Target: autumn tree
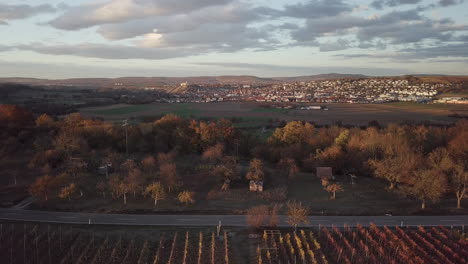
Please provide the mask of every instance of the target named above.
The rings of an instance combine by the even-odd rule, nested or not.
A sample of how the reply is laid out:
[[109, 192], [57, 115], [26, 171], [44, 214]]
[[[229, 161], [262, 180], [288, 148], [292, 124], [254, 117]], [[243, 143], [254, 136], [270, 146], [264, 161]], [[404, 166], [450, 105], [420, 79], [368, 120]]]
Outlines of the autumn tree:
[[40, 198], [46, 201], [48, 200], [50, 192], [56, 187], [56, 183], [55, 178], [49, 175], [45, 175], [36, 179], [34, 183], [30, 186], [29, 191], [32, 196]]
[[434, 202], [439, 201], [442, 196], [446, 191], [447, 187], [447, 180], [444, 176], [440, 174], [440, 171], [433, 169], [419, 169], [414, 172], [413, 178], [411, 184], [404, 185], [400, 190], [403, 194], [417, 198], [421, 201], [421, 209], [425, 209], [428, 201]]
[[76, 185], [73, 183], [70, 184], [62, 188], [61, 189], [58, 196], [63, 199], [68, 199], [69, 201], [71, 200], [71, 196], [76, 192]]
[[463, 165], [455, 164], [457, 165], [454, 165], [451, 171], [448, 175], [449, 175], [449, 181], [451, 190], [455, 193], [457, 201], [457, 208], [461, 209], [461, 203], [462, 199], [467, 197], [468, 177], [468, 172], [464, 169]]
[[454, 159], [458, 162], [464, 164], [466, 169], [468, 166], [468, 120], [462, 120], [457, 123], [455, 127], [450, 130], [453, 135], [448, 145], [448, 149]]
[[117, 197], [118, 190], [120, 182], [121, 181], [119, 176], [117, 174], [113, 174], [115, 175], [110, 176], [108, 180], [108, 187], [110, 190], [113, 198]]
[[308, 224], [309, 220], [308, 216], [310, 212], [309, 208], [305, 206], [300, 202], [296, 201], [289, 201], [287, 204], [287, 212], [288, 218], [287, 222], [296, 229], [299, 224]]
[[330, 184], [326, 185], [325, 190], [328, 192], [332, 193], [332, 195], [331, 199], [336, 199], [336, 193], [339, 192], [343, 192], [344, 190], [341, 184], [335, 183]]
[[348, 142], [350, 135], [350, 131], [346, 129], [347, 130], [343, 130], [335, 140], [335, 144], [336, 144], [342, 147], [346, 146]]
[[154, 205], [157, 206], [157, 202], [164, 199], [166, 194], [164, 188], [160, 182], [156, 182], [147, 186], [144, 193], [145, 196], [150, 196], [154, 201]]
[[165, 163], [160, 165], [159, 173], [161, 181], [162, 181], [164, 185], [168, 188], [169, 192], [170, 192], [178, 186], [179, 182], [177, 171], [177, 167], [176, 167], [175, 163]]
[[19, 128], [32, 125], [34, 121], [32, 113], [21, 107], [14, 105], [10, 105], [0, 104], [0, 125], [5, 128]]
[[259, 206], [252, 207], [247, 210], [246, 218], [247, 224], [247, 225], [253, 228], [259, 228], [267, 224], [269, 216], [269, 207], [266, 205], [261, 205]]
[[123, 197], [124, 203], [125, 206], [127, 203], [127, 194], [132, 190], [128, 182], [124, 181], [119, 181], [121, 182], [117, 185], [116, 194], [119, 197]]
[[55, 138], [54, 144], [56, 149], [65, 152], [68, 156], [72, 156], [73, 154], [87, 152], [88, 148], [87, 142], [79, 133], [71, 129], [67, 129], [63, 128], [58, 134]]
[[48, 128], [53, 127], [55, 122], [53, 118], [46, 114], [43, 114], [36, 118], [35, 123], [37, 127]]
[[419, 165], [420, 167], [422, 157], [418, 154], [408, 150], [395, 155], [389, 155], [380, 160], [373, 159], [369, 161], [369, 165], [373, 168], [375, 176], [387, 180], [390, 184], [389, 188], [390, 190], [394, 189], [397, 184], [403, 182], [407, 182], [414, 175], [414, 171]]
[[106, 192], [108, 191], [109, 187], [107, 183], [105, 181], [101, 180], [99, 181], [98, 181], [96, 185], [96, 189], [101, 193], [102, 193], [104, 200], [106, 197]]
[[246, 175], [246, 178], [250, 180], [263, 180], [265, 175], [264, 170], [263, 163], [261, 160], [257, 159], [254, 159], [250, 161], [250, 162], [248, 171]]
[[150, 156], [146, 156], [141, 162], [141, 166], [143, 175], [148, 179], [150, 178], [154, 178], [157, 172], [157, 162], [155, 158], [153, 156], [149, 155]]
[[195, 193], [190, 191], [183, 191], [178, 194], [178, 198], [179, 202], [183, 203], [184, 204], [194, 204], [195, 202], [195, 198], [194, 200]]
[[237, 164], [236, 159], [233, 157], [227, 156], [229, 157], [224, 158], [221, 163], [215, 166], [211, 171], [211, 175], [212, 175], [223, 180], [224, 181], [231, 181], [239, 178], [239, 175], [236, 168]]
[[300, 144], [309, 142], [309, 141], [314, 134], [314, 126], [307, 122], [297, 121], [292, 121], [287, 123], [285, 127], [276, 129], [272, 136], [268, 139], [270, 143], [280, 143], [289, 145], [296, 144]]
[[224, 153], [224, 145], [220, 143], [206, 149], [203, 153], [202, 156], [203, 159], [208, 160], [212, 162], [220, 161], [223, 157]]
[[109, 186], [111, 190], [114, 199], [115, 198], [122, 197], [125, 205], [126, 205], [127, 201], [127, 194], [132, 191], [127, 181], [123, 180], [117, 175], [112, 175], [109, 179]]
[[126, 179], [128, 186], [133, 193], [134, 197], [136, 197], [136, 193], [138, 193], [142, 191], [144, 183], [144, 180], [142, 176], [141, 170], [138, 168], [132, 168], [129, 172], [129, 173]]
[[296, 176], [299, 171], [299, 169], [294, 159], [290, 158], [284, 158], [280, 160], [278, 164], [278, 167], [282, 172], [286, 174], [288, 179], [292, 179]]

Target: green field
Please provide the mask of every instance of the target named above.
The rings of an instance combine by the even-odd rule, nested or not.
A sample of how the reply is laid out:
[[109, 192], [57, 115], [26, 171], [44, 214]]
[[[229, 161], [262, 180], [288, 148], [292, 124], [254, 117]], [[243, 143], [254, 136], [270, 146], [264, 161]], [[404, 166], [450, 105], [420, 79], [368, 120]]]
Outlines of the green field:
[[134, 113], [137, 113], [142, 111], [151, 110], [152, 106], [150, 105], [129, 105], [125, 106], [121, 106], [113, 108], [103, 109], [100, 110], [98, 109], [92, 112], [94, 114], [100, 116], [105, 116], [122, 115], [126, 115]]
[[267, 103], [241, 102], [220, 102], [218, 103], [157, 103], [142, 105], [127, 105], [123, 104], [95, 107], [81, 108], [80, 113], [87, 117], [99, 117], [111, 121], [126, 119], [132, 119], [137, 122], [142, 120], [149, 121], [155, 120], [166, 114], [172, 113], [182, 117], [209, 120], [224, 118], [234, 120], [236, 127], [259, 127], [266, 126], [275, 120], [282, 120], [286, 121], [299, 120], [309, 121], [321, 125], [329, 125], [338, 122], [347, 125], [367, 125], [369, 121], [376, 120], [381, 124], [398, 123], [403, 121], [420, 122], [428, 121], [434, 123], [449, 124], [459, 120], [449, 116], [455, 113], [465, 115], [468, 111], [468, 105], [422, 104], [404, 102], [385, 104], [326, 104], [328, 111], [318, 110], [278, 109]]

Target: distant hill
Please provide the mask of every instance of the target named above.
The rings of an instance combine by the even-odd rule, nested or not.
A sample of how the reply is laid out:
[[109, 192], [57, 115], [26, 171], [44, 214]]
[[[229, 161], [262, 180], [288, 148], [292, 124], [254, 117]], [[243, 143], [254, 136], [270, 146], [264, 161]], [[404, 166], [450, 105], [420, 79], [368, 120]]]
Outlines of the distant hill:
[[[180, 92], [181, 88], [173, 88], [183, 82], [187, 82], [191, 84], [270, 84], [288, 82], [304, 82], [320, 80], [345, 79], [352, 79], [369, 78], [369, 76], [357, 74], [346, 74], [331, 73], [325, 74], [291, 77], [279, 77], [265, 78], [245, 75], [241, 76], [207, 76], [185, 77], [132, 77], [110, 78], [79, 78], [56, 80], [29, 78], [0, 78], [0, 83], [13, 83], [37, 86], [60, 87], [73, 87], [85, 89], [116, 88], [130, 88], [153, 87], [170, 92]], [[459, 85], [458, 89], [463, 90], [467, 87], [468, 81], [468, 76], [430, 75], [413, 75], [415, 76], [387, 77], [383, 78], [409, 78], [413, 81], [420, 82], [445, 83], [455, 83]]]
[[284, 77], [274, 78], [272, 79], [278, 80], [292, 82], [304, 82], [322, 80], [344, 79], [346, 79], [368, 78], [369, 77], [365, 75], [355, 74], [346, 74], [330, 73], [328, 74], [322, 74], [305, 76], [291, 77]]
[[14, 83], [34, 85], [65, 86], [94, 87], [97, 88], [120, 86], [117, 84], [122, 84], [128, 87], [154, 86], [175, 85], [185, 82], [193, 84], [262, 84], [286, 82], [296, 82], [318, 80], [329, 79], [352, 78], [365, 78], [366, 76], [362, 75], [329, 73], [331, 74], [326, 74], [292, 77], [286, 77], [264, 78], [260, 77], [243, 75], [241, 76], [207, 76], [185, 77], [132, 77], [110, 78], [77, 78], [56, 80], [29, 78], [0, 78], [0, 83]]

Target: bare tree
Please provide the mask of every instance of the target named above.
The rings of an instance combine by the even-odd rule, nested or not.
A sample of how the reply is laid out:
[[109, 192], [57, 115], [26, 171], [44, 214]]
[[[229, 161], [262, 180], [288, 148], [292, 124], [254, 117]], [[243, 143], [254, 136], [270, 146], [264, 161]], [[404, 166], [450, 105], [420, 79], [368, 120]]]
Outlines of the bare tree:
[[107, 183], [105, 181], [101, 180], [96, 184], [96, 189], [100, 192], [102, 193], [104, 200], [106, 197], [106, 192], [108, 191], [109, 187]]
[[247, 225], [253, 228], [259, 228], [265, 225], [266, 224], [269, 217], [269, 207], [266, 205], [262, 205], [260, 206], [256, 206], [248, 209], [247, 212]]
[[136, 193], [138, 193], [142, 191], [144, 183], [144, 180], [142, 176], [141, 170], [137, 168], [132, 168], [129, 172], [127, 179], [128, 186], [133, 194], [134, 197], [136, 197]]
[[457, 208], [460, 209], [461, 207], [461, 203], [462, 199], [467, 197], [468, 177], [468, 172], [464, 169], [463, 165], [454, 165], [453, 170], [449, 173], [451, 189], [455, 194], [457, 199]]
[[302, 203], [297, 201], [290, 201], [287, 203], [288, 215], [288, 223], [292, 226], [297, 230], [297, 226], [300, 224], [308, 224], [309, 222], [308, 216], [310, 212], [308, 207], [302, 205]]
[[157, 202], [160, 200], [163, 200], [165, 197], [165, 193], [164, 188], [160, 182], [155, 182], [146, 187], [144, 194], [145, 195], [149, 195], [154, 201], [154, 205], [157, 206]]
[[166, 163], [160, 164], [159, 173], [161, 180], [166, 187], [167, 185], [167, 187], [170, 193], [174, 188], [178, 187], [178, 181], [179, 181], [178, 177], [177, 170], [175, 163], [170, 162]]
[[299, 169], [294, 159], [290, 158], [284, 158], [279, 161], [278, 166], [281, 171], [287, 175], [288, 179], [292, 179], [296, 176], [299, 171]]

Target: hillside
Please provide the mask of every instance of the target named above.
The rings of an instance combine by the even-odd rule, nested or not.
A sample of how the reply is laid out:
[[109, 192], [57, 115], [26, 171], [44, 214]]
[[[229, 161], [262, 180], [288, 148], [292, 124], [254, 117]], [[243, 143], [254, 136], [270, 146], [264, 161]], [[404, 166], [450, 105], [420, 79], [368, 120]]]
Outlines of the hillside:
[[[325, 74], [291, 77], [279, 77], [265, 78], [254, 76], [205, 76], [183, 77], [132, 77], [110, 78], [77, 78], [57, 80], [26, 78], [0, 78], [0, 83], [9, 83], [30, 85], [37, 86], [44, 86], [60, 88], [61, 87], [73, 87], [87, 89], [112, 88], [131, 88], [151, 87], [158, 88], [167, 92], [180, 92], [181, 89], [177, 87], [180, 83], [187, 82], [190, 84], [198, 84], [202, 85], [215, 84], [270, 84], [288, 82], [305, 82], [322, 80], [343, 79], [352, 79], [369, 78], [369, 76], [354, 74], [342, 74], [332, 73]], [[431, 83], [454, 84], [452, 87], [439, 91], [445, 93], [468, 93], [468, 76], [421, 75], [414, 76], [405, 76], [381, 77], [384, 78], [406, 78], [412, 82], [420, 83], [421, 82]]]
[[0, 83], [14, 83], [34, 85], [57, 86], [75, 86], [85, 88], [100, 88], [107, 87], [105, 88], [117, 87], [121, 84], [128, 88], [146, 86], [154, 86], [177, 85], [183, 82], [188, 82], [192, 84], [266, 84], [286, 82], [297, 82], [318, 80], [348, 78], [363, 78], [367, 76], [361, 75], [337, 74], [332, 73], [330, 74], [326, 74], [292, 77], [283, 77], [265, 78], [245, 75], [243, 76], [206, 76], [184, 77], [132, 77], [110, 78], [77, 78], [57, 80], [26, 78], [0, 78]]

